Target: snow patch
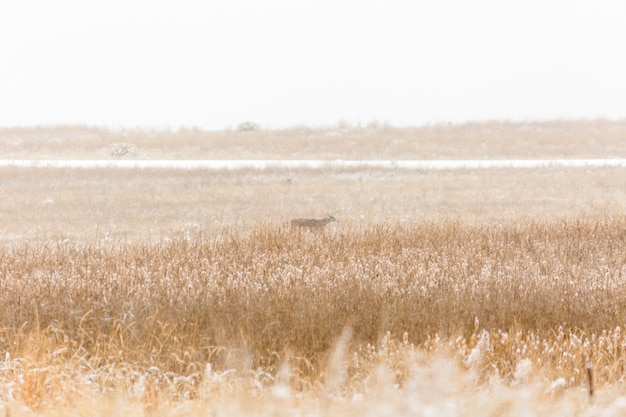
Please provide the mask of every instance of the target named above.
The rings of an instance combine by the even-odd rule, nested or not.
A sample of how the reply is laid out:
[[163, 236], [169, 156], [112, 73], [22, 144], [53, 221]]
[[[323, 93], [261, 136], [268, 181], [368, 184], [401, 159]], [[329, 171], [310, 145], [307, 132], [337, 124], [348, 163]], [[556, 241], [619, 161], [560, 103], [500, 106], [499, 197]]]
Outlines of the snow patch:
[[299, 168], [319, 169], [328, 168], [367, 168], [421, 170], [479, 169], [502, 168], [576, 167], [626, 167], [626, 159], [562, 159], [528, 160], [129, 160], [15, 160], [0, 160], [0, 167], [51, 168], [71, 168], [94, 169], [100, 168], [141, 169], [205, 169], [209, 170], [238, 169], [256, 169], [260, 170], [272, 168], [290, 169]]

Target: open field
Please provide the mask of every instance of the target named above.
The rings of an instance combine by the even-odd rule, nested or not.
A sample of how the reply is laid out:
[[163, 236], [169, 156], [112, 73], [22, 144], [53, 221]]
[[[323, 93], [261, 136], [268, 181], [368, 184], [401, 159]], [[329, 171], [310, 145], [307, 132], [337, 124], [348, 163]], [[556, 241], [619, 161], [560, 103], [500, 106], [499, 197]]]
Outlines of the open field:
[[508, 220], [566, 218], [604, 214], [621, 215], [626, 207], [626, 177], [622, 168], [562, 168], [431, 171], [383, 170], [302, 170], [238, 171], [122, 170], [109, 169], [93, 170], [0, 168], [0, 188], [5, 199], [1, 216], [0, 243], [28, 240], [105, 238], [130, 242], [153, 241], [181, 232], [215, 235], [225, 229], [241, 231], [263, 224], [280, 225], [295, 217], [320, 217], [335, 211], [339, 220], [332, 230], [359, 228], [383, 223], [413, 225], [426, 221], [456, 220], [472, 223], [497, 223]]
[[381, 125], [371, 125], [364, 127], [340, 127], [320, 129], [296, 128], [276, 131], [240, 132], [235, 131], [209, 132], [193, 129], [170, 131], [123, 130], [117, 131], [96, 128], [74, 127], [0, 129], [0, 154], [2, 159], [116, 159], [120, 158], [143, 159], [347, 159], [363, 160], [383, 159], [544, 159], [567, 158], [626, 158], [623, 140], [626, 134], [626, 121], [593, 120], [589, 121], [554, 121], [538, 123], [498, 122], [454, 125], [435, 125], [416, 128], [397, 128]]
[[[0, 191], [4, 198], [0, 221], [0, 412], [6, 415], [295, 416], [620, 416], [626, 411], [625, 367], [626, 361], [626, 176], [623, 168], [552, 168], [430, 171], [381, 169], [162, 170], [152, 169], [36, 169], [0, 168]], [[522, 127], [513, 124], [491, 125], [492, 130], [529, 132], [526, 142], [489, 136], [486, 125], [440, 128], [436, 146], [384, 150], [372, 136], [364, 146], [345, 145], [341, 136], [311, 145], [310, 159], [362, 157], [411, 158], [622, 158], [623, 125], [617, 122], [556, 122]], [[41, 147], [24, 138], [20, 150], [1, 138], [0, 145], [18, 158], [61, 157], [93, 158], [95, 148], [105, 153], [117, 136], [98, 142], [65, 136], [68, 131], [39, 130]], [[265, 137], [263, 148], [276, 150], [276, 159], [304, 154], [287, 146], [295, 136], [228, 132], [210, 155], [241, 158], [266, 155], [254, 146], [241, 152], [242, 140]], [[137, 153], [149, 150], [150, 157], [190, 158], [198, 142], [182, 142], [179, 155], [168, 138], [154, 148], [138, 139], [167, 134], [138, 132], [133, 141]], [[322, 217], [331, 212], [339, 219], [322, 233], [291, 232], [287, 221], [299, 217]], [[478, 150], [477, 139], [487, 138], [490, 145]], [[594, 385], [590, 395], [589, 368]]]

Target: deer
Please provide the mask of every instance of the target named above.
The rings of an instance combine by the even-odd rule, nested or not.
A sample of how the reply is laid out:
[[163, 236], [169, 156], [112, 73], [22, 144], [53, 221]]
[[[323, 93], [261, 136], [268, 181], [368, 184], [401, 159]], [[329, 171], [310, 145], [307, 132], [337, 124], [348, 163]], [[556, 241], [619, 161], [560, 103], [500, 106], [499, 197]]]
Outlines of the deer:
[[290, 224], [292, 229], [306, 229], [316, 231], [322, 231], [328, 223], [337, 222], [336, 218], [329, 214], [325, 218], [321, 219], [317, 219], [301, 218], [291, 220]]

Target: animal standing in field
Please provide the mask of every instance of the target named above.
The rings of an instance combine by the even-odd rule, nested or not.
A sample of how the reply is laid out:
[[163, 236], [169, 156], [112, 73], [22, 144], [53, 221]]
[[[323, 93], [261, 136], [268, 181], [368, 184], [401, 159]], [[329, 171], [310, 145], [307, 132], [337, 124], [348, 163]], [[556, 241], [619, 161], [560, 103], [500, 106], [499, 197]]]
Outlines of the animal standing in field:
[[291, 220], [291, 229], [306, 229], [314, 231], [322, 231], [328, 223], [333, 222], [337, 222], [336, 218], [331, 215], [327, 215], [324, 219], [316, 219], [300, 218]]

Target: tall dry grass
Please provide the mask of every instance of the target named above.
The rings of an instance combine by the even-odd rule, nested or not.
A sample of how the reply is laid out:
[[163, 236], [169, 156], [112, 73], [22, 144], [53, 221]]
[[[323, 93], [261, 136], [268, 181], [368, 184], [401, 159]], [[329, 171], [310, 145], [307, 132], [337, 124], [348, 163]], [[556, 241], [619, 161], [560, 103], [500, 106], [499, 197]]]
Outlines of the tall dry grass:
[[[626, 412], [624, 310], [624, 177], [620, 169], [559, 169], [420, 172], [388, 170], [195, 171], [28, 170], [0, 169], [3, 204], [0, 226], [0, 412], [12, 416], [158, 415], [431, 416], [483, 415], [620, 416]], [[299, 128], [273, 132], [123, 131], [75, 127], [0, 130], [0, 151], [5, 158], [203, 158], [402, 159], [623, 157], [623, 120], [530, 123], [485, 123], [400, 129], [384, 126], [320, 129]], [[337, 209], [340, 222], [322, 234], [290, 233], [284, 224], [292, 217], [321, 216]], [[588, 368], [594, 385], [590, 396]]]
[[[597, 391], [595, 402], [609, 410], [620, 410], [626, 348], [625, 322], [626, 217], [606, 217], [541, 220], [482, 225], [459, 222], [426, 222], [412, 226], [390, 224], [361, 228], [328, 230], [325, 234], [295, 233], [280, 225], [266, 224], [244, 231], [225, 231], [218, 235], [186, 235], [156, 243], [92, 242], [20, 243], [0, 250], [0, 350], [3, 354], [0, 397], [11, 416], [29, 410], [82, 414], [90, 408], [130, 409], [129, 413], [196, 413], [211, 406], [217, 414], [244, 414], [282, 409], [287, 416], [316, 411], [325, 415], [377, 415], [386, 409], [397, 415], [455, 415], [504, 408], [511, 415], [523, 415], [523, 401], [510, 390], [522, 388], [533, 401], [532, 411], [589, 416], [586, 365], [591, 364]], [[489, 401], [489, 392], [497, 392], [500, 399]]]

